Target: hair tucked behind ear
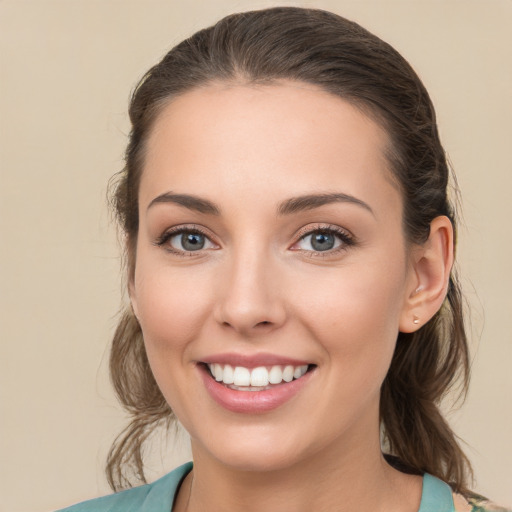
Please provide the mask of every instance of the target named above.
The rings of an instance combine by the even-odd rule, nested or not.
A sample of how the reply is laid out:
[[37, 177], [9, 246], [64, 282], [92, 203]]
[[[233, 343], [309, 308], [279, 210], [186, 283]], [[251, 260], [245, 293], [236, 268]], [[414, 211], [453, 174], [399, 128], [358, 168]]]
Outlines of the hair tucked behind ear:
[[420, 473], [428, 472], [451, 484], [455, 491], [469, 495], [466, 479], [471, 470], [469, 461], [457, 442], [455, 435], [439, 410], [440, 401], [455, 382], [462, 381], [462, 394], [466, 391], [469, 381], [469, 358], [463, 322], [463, 307], [460, 290], [455, 279], [451, 278], [447, 298], [441, 310], [419, 331], [412, 333], [400, 333], [392, 362], [381, 391], [380, 412], [384, 429], [384, 439], [388, 449], [408, 471]]
[[[327, 11], [286, 7], [237, 14], [224, 18], [214, 26], [200, 31], [174, 48], [141, 79], [133, 94], [130, 105], [131, 134], [125, 156], [126, 164], [120, 176], [114, 199], [114, 206], [126, 240], [129, 277], [134, 277], [138, 225], [138, 192], [147, 138], [158, 114], [173, 97], [214, 81], [256, 84], [292, 80], [313, 84], [351, 103], [382, 126], [390, 138], [387, 154], [391, 173], [402, 194], [404, 234], [409, 243], [422, 243], [428, 239], [430, 224], [435, 217], [445, 214], [456, 225], [453, 209], [447, 197], [449, 170], [438, 134], [434, 108], [422, 83], [409, 65], [392, 47], [356, 24]], [[395, 464], [412, 471], [430, 473], [452, 484], [455, 490], [466, 492], [470, 466], [452, 431], [440, 412], [439, 402], [459, 377], [464, 394], [469, 378], [468, 354], [460, 292], [455, 273], [452, 273], [447, 297], [441, 310], [415, 334], [399, 334], [391, 367], [382, 387], [380, 413], [384, 436]], [[109, 455], [107, 467], [108, 478], [114, 490], [131, 485], [129, 474], [134, 473], [138, 481], [144, 481], [142, 446], [152, 429], [161, 422], [169, 423], [173, 416], [153, 378], [145, 352], [140, 327], [131, 312], [126, 312], [121, 319], [113, 340], [110, 364], [112, 380], [120, 400], [132, 417], [131, 423], [116, 441]]]

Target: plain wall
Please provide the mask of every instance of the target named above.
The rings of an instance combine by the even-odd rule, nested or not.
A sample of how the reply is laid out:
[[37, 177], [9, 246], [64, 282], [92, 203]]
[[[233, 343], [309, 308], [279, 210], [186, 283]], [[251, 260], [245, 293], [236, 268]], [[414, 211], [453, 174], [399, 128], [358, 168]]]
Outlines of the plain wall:
[[[122, 155], [129, 128], [126, 111], [129, 92], [142, 73], [183, 37], [231, 12], [282, 4], [323, 7], [355, 20], [395, 46], [409, 60], [425, 82], [436, 106], [444, 145], [455, 168], [463, 198], [465, 227], [460, 231], [458, 254], [466, 295], [473, 307], [471, 317], [473, 382], [465, 406], [448, 417], [464, 442], [476, 472], [476, 490], [504, 504], [512, 504], [512, 240], [511, 161], [512, 129], [512, 0], [410, 0], [263, 2], [225, 0], [163, 1], [145, 0], [103, 1], [89, 0], [0, 0], [0, 406], [0, 510], [9, 512], [49, 510], [109, 492], [102, 466], [110, 443], [123, 425], [124, 416], [110, 389], [107, 372], [108, 348], [121, 298], [120, 261], [115, 232], [106, 203], [106, 187], [109, 177], [122, 167]], [[185, 441], [181, 440], [174, 454], [172, 443], [163, 446], [151, 460], [149, 475], [153, 479], [189, 457]]]

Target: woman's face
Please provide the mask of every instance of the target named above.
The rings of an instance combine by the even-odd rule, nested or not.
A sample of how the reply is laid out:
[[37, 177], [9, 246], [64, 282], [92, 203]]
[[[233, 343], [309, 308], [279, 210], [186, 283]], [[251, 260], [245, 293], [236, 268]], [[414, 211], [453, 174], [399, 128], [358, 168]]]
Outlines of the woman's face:
[[311, 85], [288, 82], [277, 85], [253, 86], [217, 84], [189, 92], [171, 101], [158, 118], [149, 139], [139, 196], [140, 222], [131, 295], [134, 309], [142, 327], [149, 361], [162, 393], [191, 436], [195, 457], [208, 457], [238, 469], [267, 470], [287, 467], [323, 453], [338, 456], [376, 445], [379, 433], [379, 390], [390, 364], [406, 301], [414, 286], [402, 230], [402, 202], [384, 155], [388, 137], [380, 127], [348, 103]]

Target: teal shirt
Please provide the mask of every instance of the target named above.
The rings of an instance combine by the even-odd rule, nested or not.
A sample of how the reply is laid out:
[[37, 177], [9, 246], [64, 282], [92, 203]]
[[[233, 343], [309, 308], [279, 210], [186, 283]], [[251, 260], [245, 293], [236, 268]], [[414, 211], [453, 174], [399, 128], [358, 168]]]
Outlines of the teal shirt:
[[[175, 496], [180, 483], [192, 468], [192, 461], [175, 469], [155, 482], [126, 490], [107, 496], [86, 501], [57, 512], [171, 512]], [[423, 478], [423, 485], [421, 503], [419, 512], [455, 512], [451, 489], [446, 483], [426, 473]], [[476, 508], [472, 510], [486, 510]]]
[[86, 501], [64, 509], [57, 512], [171, 512], [174, 499], [178, 488], [181, 482], [193, 467], [192, 462], [188, 462], [172, 471], [161, 478], [152, 483], [129, 489], [110, 495]]

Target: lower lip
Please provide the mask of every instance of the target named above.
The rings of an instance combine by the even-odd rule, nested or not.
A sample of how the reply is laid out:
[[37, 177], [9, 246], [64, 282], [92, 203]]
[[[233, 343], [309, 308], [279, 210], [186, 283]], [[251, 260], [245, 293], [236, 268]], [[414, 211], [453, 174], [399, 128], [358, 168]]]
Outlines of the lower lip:
[[205, 365], [197, 365], [205, 386], [213, 400], [227, 410], [238, 413], [254, 414], [267, 412], [276, 409], [290, 400], [298, 393], [310, 379], [313, 371], [309, 371], [303, 376], [288, 383], [283, 383], [275, 386], [270, 389], [259, 391], [240, 391], [229, 388], [213, 379]]

